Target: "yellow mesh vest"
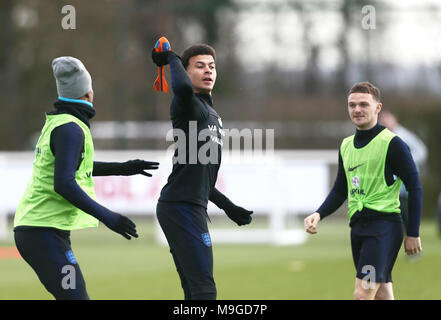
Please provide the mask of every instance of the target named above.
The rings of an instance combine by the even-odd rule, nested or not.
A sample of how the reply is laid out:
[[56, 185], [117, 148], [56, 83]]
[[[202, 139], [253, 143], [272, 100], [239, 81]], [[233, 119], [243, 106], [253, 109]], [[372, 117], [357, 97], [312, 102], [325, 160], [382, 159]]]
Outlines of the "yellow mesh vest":
[[390, 186], [387, 185], [384, 174], [387, 151], [390, 142], [395, 135], [389, 129], [384, 129], [364, 147], [359, 149], [354, 147], [354, 135], [344, 139], [341, 145], [340, 150], [341, 155], [347, 180], [348, 196], [348, 218], [350, 219], [357, 211], [361, 211], [365, 207], [379, 212], [400, 213], [399, 191], [403, 182], [399, 178]]
[[58, 115], [47, 115], [45, 124], [36, 146], [32, 177], [22, 198], [17, 208], [14, 220], [14, 226], [32, 226], [51, 227], [66, 230], [71, 230], [98, 226], [98, 220], [92, 216], [82, 211], [74, 206], [59, 194], [54, 191], [54, 156], [50, 148], [50, 140], [51, 132], [57, 127], [70, 122], [74, 122], [80, 126], [84, 133], [85, 138], [84, 145], [84, 155], [80, 166], [75, 174], [75, 179], [77, 183], [92, 199], [96, 199], [92, 174], [93, 169], [94, 149], [92, 138], [89, 128], [79, 119], [69, 114], [60, 114]]

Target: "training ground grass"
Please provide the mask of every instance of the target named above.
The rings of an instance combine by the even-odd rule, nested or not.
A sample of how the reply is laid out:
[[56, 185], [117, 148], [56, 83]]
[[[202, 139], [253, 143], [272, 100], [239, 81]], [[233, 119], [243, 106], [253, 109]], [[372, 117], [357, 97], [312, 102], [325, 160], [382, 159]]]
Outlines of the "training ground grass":
[[[266, 300], [317, 299], [352, 299], [355, 280], [355, 272], [350, 249], [348, 221], [332, 217], [320, 222], [318, 234], [309, 236], [306, 244], [295, 246], [214, 244], [214, 275], [218, 290], [218, 299], [262, 299]], [[152, 220], [134, 217], [141, 238], [128, 241], [101, 225], [98, 229], [92, 229], [73, 231], [71, 237], [73, 250], [80, 265], [87, 284], [88, 294], [93, 299], [146, 299], [152, 300], [175, 299], [183, 299], [183, 292], [168, 248], [157, 244], [155, 240], [155, 226]], [[434, 223], [424, 222], [421, 228], [423, 253], [419, 259], [408, 260], [402, 247], [393, 272], [395, 299], [441, 299], [441, 239]], [[46, 291], [31, 268], [22, 260], [11, 255], [0, 259], [0, 299], [53, 299]], [[0, 245], [11, 248], [14, 244], [12, 238]]]

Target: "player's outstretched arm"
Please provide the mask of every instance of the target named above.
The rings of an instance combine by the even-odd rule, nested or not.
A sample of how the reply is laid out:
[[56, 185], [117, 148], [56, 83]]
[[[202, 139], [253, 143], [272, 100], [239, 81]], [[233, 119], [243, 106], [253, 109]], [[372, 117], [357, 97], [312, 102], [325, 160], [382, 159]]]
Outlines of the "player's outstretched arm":
[[113, 212], [99, 204], [88, 195], [77, 183], [75, 179], [75, 172], [79, 165], [80, 156], [83, 149], [84, 135], [80, 127], [75, 122], [60, 126], [54, 129], [51, 135], [51, 149], [55, 157], [54, 166], [54, 190], [74, 206], [87, 213], [93, 216], [102, 222], [109, 228], [125, 237], [127, 239], [131, 239], [129, 236], [138, 237], [135, 224], [128, 218], [120, 214]]
[[235, 222], [240, 226], [245, 225], [251, 223], [252, 219], [252, 215], [253, 211], [250, 211], [234, 204], [223, 194], [218, 190], [215, 187], [210, 195], [209, 200], [221, 209], [223, 209], [229, 218]]
[[118, 162], [99, 162], [95, 161], [93, 169], [93, 176], [103, 176], [118, 175], [127, 176], [139, 174], [149, 177], [153, 175], [144, 170], [158, 170], [159, 162], [144, 161], [144, 160], [137, 159], [135, 160], [130, 160], [122, 163]]
[[156, 52], [153, 48], [152, 53], [152, 61], [158, 66], [170, 65], [171, 80], [171, 84], [174, 95], [174, 100], [171, 106], [171, 113], [172, 117], [180, 117], [184, 115], [194, 120], [205, 119], [209, 116], [208, 112], [206, 108], [200, 108], [196, 102], [195, 104], [195, 97], [194, 88], [190, 78], [185, 68], [184, 67], [180, 57], [172, 51], [168, 51]]

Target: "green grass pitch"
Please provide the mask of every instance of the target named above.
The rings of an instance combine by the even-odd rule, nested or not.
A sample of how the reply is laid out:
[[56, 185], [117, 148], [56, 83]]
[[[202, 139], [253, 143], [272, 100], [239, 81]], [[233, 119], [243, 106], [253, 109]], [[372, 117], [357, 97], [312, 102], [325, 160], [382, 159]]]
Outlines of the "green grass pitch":
[[[355, 277], [355, 272], [350, 249], [348, 222], [342, 219], [329, 218], [320, 223], [317, 235], [309, 236], [306, 244], [295, 246], [280, 246], [255, 244], [251, 245], [214, 244], [214, 275], [218, 290], [218, 299], [262, 299], [266, 300], [317, 299], [352, 299]], [[73, 250], [80, 265], [85, 278], [89, 295], [93, 299], [146, 299], [151, 300], [174, 299], [183, 299], [183, 292], [168, 248], [155, 243], [155, 228], [151, 220], [134, 217], [141, 238], [128, 241], [101, 225], [98, 229], [93, 229], [74, 231], [71, 236]], [[441, 299], [441, 239], [434, 223], [424, 222], [421, 228], [423, 253], [419, 259], [409, 260], [401, 249], [393, 273], [395, 299]], [[41, 284], [32, 269], [22, 259], [0, 259], [0, 299], [52, 299]], [[13, 246], [12, 238], [0, 246]]]

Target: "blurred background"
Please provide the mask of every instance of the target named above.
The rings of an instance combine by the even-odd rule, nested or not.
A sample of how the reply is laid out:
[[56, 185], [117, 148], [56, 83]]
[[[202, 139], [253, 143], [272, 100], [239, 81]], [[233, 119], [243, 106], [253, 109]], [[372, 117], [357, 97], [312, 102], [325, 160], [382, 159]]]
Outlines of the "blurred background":
[[[189, 45], [200, 42], [208, 43], [216, 49], [218, 77], [213, 95], [215, 104], [226, 128], [274, 129], [274, 146], [276, 150], [338, 150], [342, 138], [353, 133], [354, 129], [348, 117], [346, 105], [347, 93], [354, 82], [369, 81], [381, 89], [383, 108], [395, 114], [400, 124], [415, 134], [426, 147], [427, 153], [419, 164], [424, 191], [424, 222], [433, 229], [433, 240], [438, 241], [436, 223], [437, 204], [441, 188], [441, 125], [441, 3], [435, 0], [409, 1], [390, 0], [378, 1], [350, 0], [168, 0], [158, 1], [138, 0], [60, 1], [0, 0], [0, 104], [3, 115], [0, 119], [0, 152], [32, 151], [44, 122], [44, 113], [52, 110], [57, 93], [50, 63], [55, 57], [69, 55], [81, 59], [92, 76], [95, 96], [94, 105], [97, 112], [91, 126], [97, 151], [130, 150], [164, 151], [169, 145], [164, 136], [169, 128], [169, 106], [172, 94], [160, 94], [152, 91], [157, 69], [151, 61], [151, 49], [160, 36], [166, 36], [171, 43], [172, 49], [179, 54]], [[62, 19], [68, 14], [61, 11], [66, 4], [75, 8], [75, 29], [62, 29]], [[335, 176], [336, 164], [330, 162], [329, 189]], [[290, 269], [302, 269], [304, 264], [290, 261]], [[133, 296], [137, 298], [167, 298], [171, 295], [155, 296]], [[334, 219], [345, 219], [343, 206]], [[269, 296], [277, 298], [298, 297], [290, 291], [286, 296]], [[350, 270], [350, 254], [346, 251], [347, 264]], [[24, 293], [20, 292], [9, 297], [21, 298]], [[231, 294], [223, 298], [247, 297]], [[433, 244], [434, 252], [439, 253], [438, 245]], [[334, 231], [338, 241], [340, 232]], [[165, 75], [170, 80], [168, 68]], [[337, 221], [346, 228], [348, 224]], [[175, 297], [180, 298], [178, 290]]]

